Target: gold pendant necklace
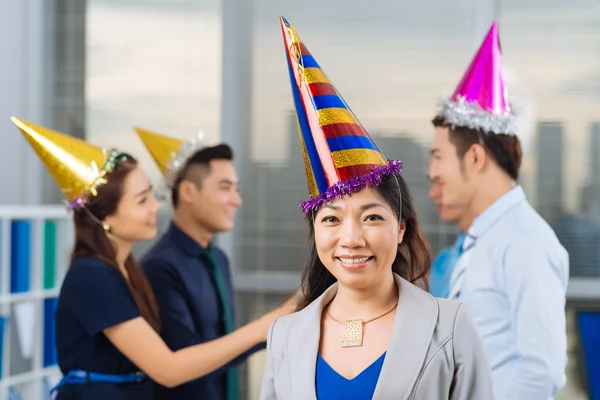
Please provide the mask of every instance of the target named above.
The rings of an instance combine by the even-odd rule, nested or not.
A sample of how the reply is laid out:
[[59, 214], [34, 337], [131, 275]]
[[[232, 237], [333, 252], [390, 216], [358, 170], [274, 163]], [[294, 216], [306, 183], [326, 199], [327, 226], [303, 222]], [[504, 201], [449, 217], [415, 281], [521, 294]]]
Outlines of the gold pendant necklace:
[[376, 317], [366, 321], [359, 319], [347, 320], [344, 322], [339, 321], [332, 316], [329, 310], [329, 304], [327, 305], [326, 310], [328, 316], [334, 321], [344, 325], [344, 331], [343, 331], [341, 347], [343, 348], [348, 347], [358, 347], [362, 346], [363, 338], [363, 327], [368, 323], [372, 322], [385, 316], [394, 310], [398, 304], [397, 302], [391, 309]]

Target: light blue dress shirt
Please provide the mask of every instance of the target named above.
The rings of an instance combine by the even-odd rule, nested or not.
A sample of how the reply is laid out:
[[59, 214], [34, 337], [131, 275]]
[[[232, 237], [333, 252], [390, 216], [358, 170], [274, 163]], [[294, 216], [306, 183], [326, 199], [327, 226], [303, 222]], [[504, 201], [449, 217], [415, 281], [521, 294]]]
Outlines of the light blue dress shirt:
[[547, 400], [554, 399], [558, 391], [566, 382], [565, 368], [567, 359], [565, 306], [569, 267], [568, 254], [551, 228], [526, 200], [521, 186], [517, 186], [495, 202], [475, 219], [467, 234], [475, 240], [473, 246], [460, 257], [468, 261], [461, 263], [459, 259], [454, 274], [462, 279], [454, 279], [451, 293], [469, 306], [485, 346], [486, 353], [493, 371], [495, 400]]

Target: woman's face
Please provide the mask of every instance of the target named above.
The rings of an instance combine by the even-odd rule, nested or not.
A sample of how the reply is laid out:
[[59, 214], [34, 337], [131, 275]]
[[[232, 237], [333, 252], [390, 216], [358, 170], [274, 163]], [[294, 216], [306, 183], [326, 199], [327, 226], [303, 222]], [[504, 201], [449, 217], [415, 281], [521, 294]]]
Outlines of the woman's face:
[[385, 275], [390, 273], [392, 264], [397, 254], [398, 246], [402, 241], [405, 230], [404, 224], [400, 224], [388, 203], [384, 201], [377, 191], [371, 188], [365, 188], [360, 191], [325, 205], [317, 212], [314, 222], [315, 241], [317, 252], [321, 261], [325, 266], [335, 277], [341, 285], [356, 289], [363, 289], [378, 283], [381, 279], [385, 279]]
[[123, 194], [119, 202], [115, 214], [106, 217], [102, 224], [110, 225], [110, 233], [118, 239], [131, 243], [154, 238], [157, 234], [157, 213], [160, 208], [160, 204], [153, 195], [150, 181], [142, 169], [137, 165], [125, 178], [123, 189]]

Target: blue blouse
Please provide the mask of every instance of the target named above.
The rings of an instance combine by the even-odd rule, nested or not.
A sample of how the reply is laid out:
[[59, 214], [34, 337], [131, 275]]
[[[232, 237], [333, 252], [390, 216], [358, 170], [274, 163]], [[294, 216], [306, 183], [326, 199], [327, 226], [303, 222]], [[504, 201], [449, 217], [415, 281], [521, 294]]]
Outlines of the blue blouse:
[[385, 352], [375, 361], [358, 375], [350, 380], [337, 373], [322, 357], [319, 352], [317, 360], [316, 373], [316, 391], [318, 400], [335, 400], [339, 399], [350, 400], [368, 400], [372, 399], [381, 370], [385, 357]]
[[[72, 370], [109, 374], [127, 374], [136, 372], [140, 369], [115, 347], [103, 333], [103, 330], [140, 316], [138, 309], [125, 281], [117, 271], [96, 257], [77, 257], [71, 264], [61, 287], [55, 319], [56, 323], [56, 346], [59, 366], [64, 375]], [[117, 384], [97, 382], [86, 384], [65, 385], [58, 390], [57, 400], [151, 400], [153, 396], [153, 381], [147, 380], [140, 384]]]

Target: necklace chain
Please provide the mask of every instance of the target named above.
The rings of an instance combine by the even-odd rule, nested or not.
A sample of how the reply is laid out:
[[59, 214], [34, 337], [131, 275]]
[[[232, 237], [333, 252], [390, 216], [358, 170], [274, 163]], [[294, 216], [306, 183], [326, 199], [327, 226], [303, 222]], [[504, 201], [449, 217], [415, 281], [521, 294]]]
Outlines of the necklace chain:
[[[384, 313], [376, 317], [366, 321], [363, 321], [363, 324], [366, 324], [372, 322], [385, 316], [392, 312], [397, 307], [398, 303], [399, 302], [396, 302], [393, 307]], [[345, 323], [335, 318], [331, 315], [329, 307], [331, 303], [327, 305], [326, 312], [329, 317], [334, 321], [340, 324], [345, 324]]]

